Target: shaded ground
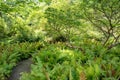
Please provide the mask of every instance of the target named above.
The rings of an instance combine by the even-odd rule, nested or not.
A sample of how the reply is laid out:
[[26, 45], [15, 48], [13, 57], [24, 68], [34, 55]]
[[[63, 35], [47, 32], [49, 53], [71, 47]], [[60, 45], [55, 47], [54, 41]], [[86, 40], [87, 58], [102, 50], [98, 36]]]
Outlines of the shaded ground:
[[16, 67], [14, 67], [9, 79], [7, 80], [19, 80], [20, 76], [21, 76], [20, 73], [23, 72], [30, 72], [31, 68], [32, 61], [31, 58], [30, 59], [24, 60], [18, 63]]

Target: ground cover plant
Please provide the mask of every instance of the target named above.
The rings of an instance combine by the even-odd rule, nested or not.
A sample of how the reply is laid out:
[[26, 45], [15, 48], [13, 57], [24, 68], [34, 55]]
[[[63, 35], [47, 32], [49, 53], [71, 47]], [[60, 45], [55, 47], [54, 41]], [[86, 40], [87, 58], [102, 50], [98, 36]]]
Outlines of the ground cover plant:
[[0, 80], [8, 80], [12, 71], [16, 65], [20, 62], [31, 58], [33, 62], [31, 65], [31, 70], [29, 73], [23, 72], [19, 73], [21, 74], [20, 80], [119, 80], [120, 78], [120, 20], [120, 0], [110, 0], [112, 1], [104, 0], [0, 0]]

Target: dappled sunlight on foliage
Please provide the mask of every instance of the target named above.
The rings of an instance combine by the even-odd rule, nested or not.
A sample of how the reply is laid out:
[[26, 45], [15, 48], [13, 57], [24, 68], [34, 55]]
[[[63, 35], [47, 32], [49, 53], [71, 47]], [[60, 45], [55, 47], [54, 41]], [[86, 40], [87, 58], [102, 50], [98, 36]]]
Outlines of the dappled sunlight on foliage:
[[[112, 1], [106, 0], [0, 0], [0, 80], [9, 80], [13, 71], [18, 64], [22, 61], [23, 64], [25, 59], [29, 60], [30, 58], [31, 60], [30, 66], [31, 68], [30, 72], [23, 72], [19, 73], [20, 75], [20, 80], [119, 80], [120, 78], [120, 20], [120, 0], [110, 0]], [[25, 66], [26, 70], [28, 68]]]

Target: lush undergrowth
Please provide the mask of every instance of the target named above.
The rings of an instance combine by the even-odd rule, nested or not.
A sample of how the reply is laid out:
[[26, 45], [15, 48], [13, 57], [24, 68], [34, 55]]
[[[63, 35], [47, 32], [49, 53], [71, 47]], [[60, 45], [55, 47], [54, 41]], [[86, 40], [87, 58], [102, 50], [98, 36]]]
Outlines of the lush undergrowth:
[[28, 58], [32, 58], [33, 64], [31, 65], [31, 69], [30, 73], [22, 73], [20, 80], [120, 80], [120, 0], [110, 0], [112, 1], [106, 0], [0, 0], [0, 58], [0, 80], [6, 80], [9, 78], [13, 68], [17, 65], [17, 63]]
[[[71, 49], [63, 44], [61, 43], [57, 43], [59, 44], [54, 44], [50, 45], [43, 49], [39, 52], [33, 56], [33, 59], [34, 63], [35, 64], [31, 65], [32, 69], [30, 73], [23, 73], [23, 75], [21, 78], [21, 80], [118, 80], [120, 76], [120, 70], [119, 65], [120, 67], [120, 61], [119, 56], [116, 55], [110, 51], [111, 52], [106, 52], [106, 50], [102, 48], [99, 48], [98, 50], [97, 48], [89, 49], [88, 52], [84, 53], [80, 51], [77, 49], [75, 50]], [[98, 53], [99, 55], [96, 54]]]
[[0, 78], [1, 80], [5, 80], [9, 77], [13, 67], [16, 66], [17, 62], [22, 61], [22, 60], [30, 58], [33, 54], [37, 54], [35, 53], [43, 47], [43, 44], [39, 42], [32, 42], [34, 43], [26, 42], [22, 42], [24, 43], [20, 43], [8, 44], [1, 44], [0, 47]]
[[53, 44], [45, 44], [38, 42], [31, 42], [33, 43], [28, 42], [24, 42], [22, 43], [18, 43], [3, 45], [0, 46], [1, 47], [0, 54], [0, 79], [2, 80], [6, 80], [10, 75], [10, 73], [12, 69], [16, 64], [18, 62], [25, 59], [32, 57], [34, 64], [31, 65], [31, 69], [32, 68], [30, 73], [22, 73], [22, 75], [21, 80], [81, 80], [118, 80], [120, 76], [120, 67], [119, 69], [120, 63], [120, 56], [118, 56], [119, 52], [119, 49], [113, 49], [109, 51], [99, 45], [93, 44], [92, 42], [92, 46], [87, 47], [85, 48], [85, 52], [80, 51], [77, 47], [76, 49], [71, 48], [64, 43], [60, 42]]

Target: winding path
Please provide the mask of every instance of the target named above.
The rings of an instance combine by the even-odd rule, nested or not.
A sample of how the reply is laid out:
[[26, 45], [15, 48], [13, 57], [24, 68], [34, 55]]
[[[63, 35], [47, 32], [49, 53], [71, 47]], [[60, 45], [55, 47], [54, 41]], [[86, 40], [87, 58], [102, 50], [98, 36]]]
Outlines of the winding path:
[[23, 72], [30, 72], [31, 68], [32, 61], [30, 57], [29, 59], [25, 60], [22, 61], [18, 63], [16, 67], [14, 67], [8, 80], [19, 80], [20, 76], [21, 76], [20, 73]]

